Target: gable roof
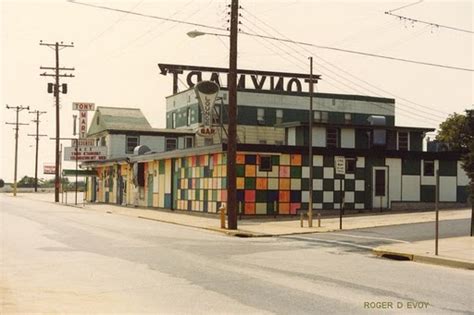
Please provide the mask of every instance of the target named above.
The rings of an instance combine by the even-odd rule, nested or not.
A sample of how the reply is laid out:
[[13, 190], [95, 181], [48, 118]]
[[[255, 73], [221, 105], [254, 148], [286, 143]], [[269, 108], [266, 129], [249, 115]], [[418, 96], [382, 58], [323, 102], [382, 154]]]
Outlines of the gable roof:
[[88, 131], [88, 135], [92, 135], [105, 130], [141, 130], [145, 131], [153, 129], [139, 108], [128, 108], [110, 107], [98, 106]]

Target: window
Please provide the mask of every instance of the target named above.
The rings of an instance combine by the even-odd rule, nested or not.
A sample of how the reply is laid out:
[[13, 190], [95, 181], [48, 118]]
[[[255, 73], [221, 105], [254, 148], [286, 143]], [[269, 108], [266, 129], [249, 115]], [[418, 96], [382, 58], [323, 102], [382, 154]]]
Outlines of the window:
[[192, 121], [191, 116], [192, 111], [191, 108], [188, 107], [186, 112], [187, 118], [187, 126], [190, 126]]
[[326, 128], [326, 147], [331, 147], [335, 148], [338, 147], [338, 129], [336, 128]]
[[194, 143], [193, 139], [194, 141], [193, 137], [189, 136], [186, 136], [185, 139], [185, 148], [192, 148], [193, 146], [193, 141]]
[[176, 128], [176, 112], [173, 112], [172, 115], [172, 123], [171, 128]]
[[408, 145], [409, 147], [408, 140], [408, 132], [399, 132], [398, 135], [398, 150], [403, 151], [408, 151]]
[[344, 120], [345, 124], [350, 124], [352, 121], [352, 114], [348, 113], [345, 113], [344, 116]]
[[260, 160], [259, 171], [272, 171], [272, 160], [271, 156], [260, 156]]
[[176, 150], [177, 146], [177, 139], [175, 138], [166, 138], [166, 151]]
[[283, 121], [283, 110], [279, 109], [280, 110], [276, 110], [276, 124], [281, 124]]
[[424, 160], [423, 163], [423, 175], [426, 176], [433, 176], [435, 175], [434, 166], [434, 160]]
[[346, 170], [346, 174], [353, 174], [355, 173], [356, 165], [356, 159], [354, 158], [347, 158], [345, 159], [346, 163], [346, 167], [345, 165]]
[[126, 154], [131, 154], [134, 152], [134, 148], [139, 145], [139, 137], [137, 136], [127, 136], [126, 139]]
[[313, 118], [315, 122], [328, 122], [328, 112], [316, 111], [314, 111], [313, 114]]
[[259, 125], [263, 125], [265, 122], [265, 110], [261, 108], [258, 108], [257, 111], [257, 122]]
[[105, 137], [101, 137], [100, 140], [100, 146], [106, 146], [106, 137], [104, 136]]

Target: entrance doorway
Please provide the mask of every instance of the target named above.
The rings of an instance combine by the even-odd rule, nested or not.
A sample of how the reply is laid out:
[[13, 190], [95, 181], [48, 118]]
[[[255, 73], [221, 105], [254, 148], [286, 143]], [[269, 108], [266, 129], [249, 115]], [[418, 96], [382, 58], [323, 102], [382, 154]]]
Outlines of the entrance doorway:
[[373, 176], [372, 181], [373, 185], [372, 194], [372, 203], [373, 209], [387, 209], [388, 207], [388, 167], [384, 166], [382, 167], [373, 167]]

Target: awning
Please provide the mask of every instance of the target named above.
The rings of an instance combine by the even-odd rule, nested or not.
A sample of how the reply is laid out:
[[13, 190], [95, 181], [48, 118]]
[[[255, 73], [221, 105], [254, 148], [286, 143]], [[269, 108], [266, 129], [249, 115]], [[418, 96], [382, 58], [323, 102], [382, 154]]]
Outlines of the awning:
[[[97, 172], [93, 170], [77, 170], [77, 176], [97, 176]], [[62, 172], [62, 176], [76, 176], [76, 170], [74, 169], [63, 169]]]

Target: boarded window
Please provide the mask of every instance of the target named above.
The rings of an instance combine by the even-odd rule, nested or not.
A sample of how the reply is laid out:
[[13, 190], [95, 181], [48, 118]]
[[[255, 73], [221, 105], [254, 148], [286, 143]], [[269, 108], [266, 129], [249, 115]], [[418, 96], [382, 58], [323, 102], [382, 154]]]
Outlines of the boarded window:
[[338, 129], [336, 128], [327, 128], [326, 131], [326, 145], [328, 148], [331, 147], [335, 148], [338, 147]]
[[353, 174], [355, 173], [356, 165], [356, 159], [354, 158], [347, 158], [345, 159], [346, 163], [346, 167], [345, 165], [346, 170], [346, 174]]
[[177, 139], [175, 138], [167, 138], [166, 141], [166, 151], [176, 150], [177, 146]]
[[375, 170], [375, 196], [385, 196], [385, 170]]
[[434, 168], [434, 160], [424, 160], [423, 175], [426, 176], [433, 176], [435, 175]]
[[134, 148], [139, 145], [139, 137], [137, 136], [127, 136], [126, 141], [126, 154], [131, 154], [134, 152]]
[[399, 132], [398, 135], [398, 149], [401, 151], [408, 151], [408, 132]]
[[283, 110], [279, 109], [277, 110], [276, 111], [276, 124], [281, 124], [283, 121]]
[[272, 160], [271, 156], [260, 156], [260, 162], [259, 171], [272, 171]]

